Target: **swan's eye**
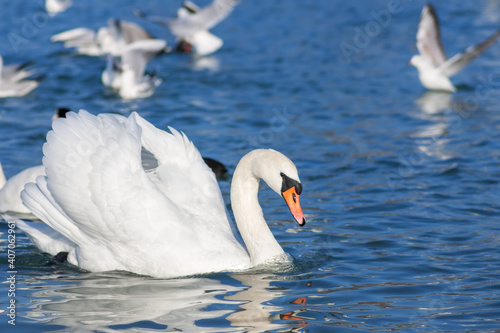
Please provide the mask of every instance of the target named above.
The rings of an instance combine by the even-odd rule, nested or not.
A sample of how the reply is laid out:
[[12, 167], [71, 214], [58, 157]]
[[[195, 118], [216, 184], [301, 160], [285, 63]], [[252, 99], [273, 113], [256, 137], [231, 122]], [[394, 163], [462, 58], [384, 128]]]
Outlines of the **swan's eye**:
[[302, 191], [302, 185], [297, 181], [287, 176], [282, 172], [280, 174], [282, 178], [282, 187], [281, 191], [282, 193], [293, 187], [295, 187], [295, 188], [297, 195], [300, 195]]

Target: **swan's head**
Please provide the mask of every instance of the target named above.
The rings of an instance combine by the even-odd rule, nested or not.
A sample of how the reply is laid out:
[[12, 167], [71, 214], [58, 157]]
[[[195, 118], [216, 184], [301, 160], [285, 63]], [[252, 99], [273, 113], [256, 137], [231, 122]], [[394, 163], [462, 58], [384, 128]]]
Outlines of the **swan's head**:
[[284, 198], [293, 216], [300, 226], [303, 226], [306, 222], [305, 218], [300, 205], [299, 197], [302, 191], [302, 187], [297, 170], [293, 162], [283, 154], [277, 151], [270, 149], [260, 149], [254, 151], [257, 163], [252, 163], [252, 171], [254, 175], [264, 180], [273, 190]]

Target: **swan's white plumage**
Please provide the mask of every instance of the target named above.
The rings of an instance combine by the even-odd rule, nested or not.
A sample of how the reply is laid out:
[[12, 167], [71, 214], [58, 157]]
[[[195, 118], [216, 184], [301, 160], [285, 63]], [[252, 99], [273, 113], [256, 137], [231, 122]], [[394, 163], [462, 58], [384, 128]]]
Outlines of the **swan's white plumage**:
[[[64, 237], [77, 245], [69, 254], [68, 261], [82, 268], [93, 271], [111, 270], [116, 269], [157, 276], [175, 276], [230, 269], [241, 269], [250, 267], [248, 255], [233, 233], [215, 176], [205, 164], [198, 151], [186, 136], [172, 129], [172, 134], [159, 130], [135, 113], [127, 118], [109, 114], [94, 116], [81, 110], [79, 114], [68, 113], [65, 120], [56, 120], [43, 148], [44, 154], [43, 164], [46, 169], [46, 178], [38, 178], [36, 183], [26, 187], [22, 197], [26, 205], [40, 218]], [[141, 151], [142, 147], [153, 154], [158, 161], [158, 167], [146, 174], [141, 164]]]
[[0, 172], [5, 183], [0, 185], [0, 212], [12, 212], [25, 214], [29, 214], [31, 213], [23, 204], [21, 200], [20, 195], [26, 183], [33, 182], [35, 181], [37, 177], [44, 174], [44, 170], [43, 166], [37, 166], [26, 169], [5, 181], [2, 168], [0, 163]]
[[76, 246], [76, 245], [44, 223], [32, 222], [27, 222], [3, 213], [2, 217], [9, 223], [13, 223], [28, 234], [32, 242], [41, 250], [48, 253], [71, 252]]

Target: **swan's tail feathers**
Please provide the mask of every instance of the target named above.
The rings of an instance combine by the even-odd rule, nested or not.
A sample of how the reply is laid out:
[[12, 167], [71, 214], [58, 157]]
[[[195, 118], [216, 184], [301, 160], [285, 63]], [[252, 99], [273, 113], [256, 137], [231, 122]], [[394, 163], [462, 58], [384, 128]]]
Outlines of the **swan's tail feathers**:
[[24, 189], [21, 193], [21, 197], [26, 207], [36, 216], [44, 222], [52, 229], [73, 244], [81, 244], [87, 240], [87, 236], [79, 230], [56, 202], [47, 188], [46, 176], [39, 176], [36, 181], [36, 183], [30, 183], [26, 184]]
[[75, 248], [75, 244], [44, 223], [34, 222], [27, 222], [11, 216], [7, 214], [3, 214], [2, 216], [9, 224], [13, 224], [27, 234], [36, 247], [37, 247], [42, 251], [54, 255], [58, 254], [60, 252], [69, 252]]
[[6, 180], [3, 170], [1, 162], [0, 165], [0, 190], [5, 185], [6, 181]]

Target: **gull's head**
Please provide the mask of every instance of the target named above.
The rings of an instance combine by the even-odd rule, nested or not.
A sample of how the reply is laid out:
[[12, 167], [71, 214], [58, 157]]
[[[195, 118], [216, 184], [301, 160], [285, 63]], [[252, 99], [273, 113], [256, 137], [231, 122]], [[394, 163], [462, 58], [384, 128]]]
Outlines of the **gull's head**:
[[419, 55], [413, 55], [408, 64], [413, 66], [418, 67], [418, 65], [421, 61], [421, 56]]
[[432, 70], [434, 67], [430, 61], [426, 58], [420, 55], [415, 55], [410, 59], [409, 64], [415, 66], [419, 71], [421, 70], [425, 71]]

